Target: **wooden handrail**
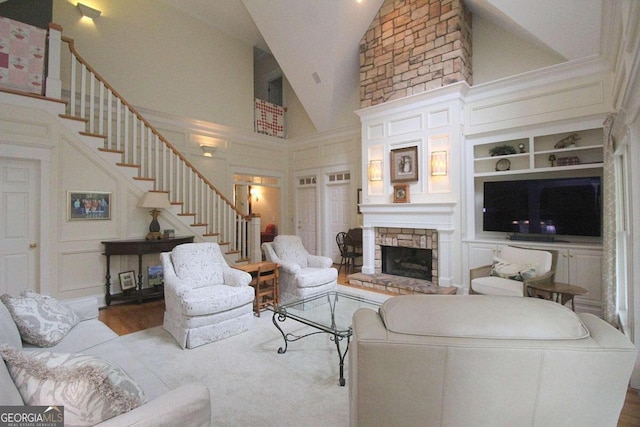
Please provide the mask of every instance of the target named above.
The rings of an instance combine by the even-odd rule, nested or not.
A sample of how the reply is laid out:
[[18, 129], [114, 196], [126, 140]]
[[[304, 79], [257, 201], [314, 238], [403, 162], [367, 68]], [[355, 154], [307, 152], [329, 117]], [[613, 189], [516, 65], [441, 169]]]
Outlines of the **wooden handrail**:
[[135, 107], [131, 104], [110, 85], [77, 51], [75, 47], [74, 39], [65, 36], [61, 36], [62, 41], [66, 42], [72, 55], [110, 91], [156, 136], [161, 141], [194, 173], [222, 200], [241, 217], [245, 220], [250, 221], [252, 217], [239, 211], [234, 204], [230, 201], [203, 175], [161, 134], [157, 130], [154, 126], [139, 113]]

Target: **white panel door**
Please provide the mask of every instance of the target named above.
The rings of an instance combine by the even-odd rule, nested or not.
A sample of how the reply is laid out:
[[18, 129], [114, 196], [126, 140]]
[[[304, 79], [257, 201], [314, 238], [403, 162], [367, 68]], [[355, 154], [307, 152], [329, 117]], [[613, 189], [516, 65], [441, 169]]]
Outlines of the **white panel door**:
[[330, 256], [336, 264], [341, 262], [341, 256], [335, 240], [337, 233], [349, 230], [349, 209], [355, 208], [355, 204], [353, 204], [350, 195], [350, 188], [349, 184], [340, 184], [338, 185], [332, 185], [328, 187], [329, 193], [329, 220], [328, 235], [326, 239]]
[[38, 243], [36, 239], [39, 234], [39, 210], [38, 185], [39, 165], [36, 161], [4, 159], [0, 159], [0, 293], [18, 294], [22, 290], [26, 288], [38, 291], [37, 281], [38, 277], [37, 267], [39, 263], [39, 254]]
[[313, 187], [302, 187], [297, 189], [297, 235], [301, 238], [303, 245], [310, 254], [316, 254], [316, 250], [317, 216], [316, 189], [314, 185]]

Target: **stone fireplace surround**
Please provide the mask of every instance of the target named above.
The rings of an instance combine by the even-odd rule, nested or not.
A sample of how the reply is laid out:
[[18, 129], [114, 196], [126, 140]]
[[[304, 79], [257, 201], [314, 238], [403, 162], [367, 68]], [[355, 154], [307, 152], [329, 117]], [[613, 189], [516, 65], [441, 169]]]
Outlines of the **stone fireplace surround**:
[[[349, 284], [374, 289], [396, 294], [453, 294], [457, 293], [457, 287], [444, 287], [438, 285], [438, 231], [434, 229], [427, 229], [403, 227], [376, 227], [374, 231], [375, 239], [375, 252], [374, 259], [375, 273], [371, 275], [360, 273], [349, 275]], [[382, 273], [382, 249], [384, 247], [400, 247], [424, 249], [431, 249], [432, 263], [431, 270], [432, 280], [428, 280], [392, 275]]]
[[425, 249], [431, 249], [432, 261], [431, 271], [432, 275], [431, 284], [438, 286], [438, 231], [433, 229], [404, 228], [390, 227], [376, 227], [374, 231], [375, 235], [375, 246], [374, 265], [376, 274], [382, 274], [382, 246], [395, 247], [401, 247]]

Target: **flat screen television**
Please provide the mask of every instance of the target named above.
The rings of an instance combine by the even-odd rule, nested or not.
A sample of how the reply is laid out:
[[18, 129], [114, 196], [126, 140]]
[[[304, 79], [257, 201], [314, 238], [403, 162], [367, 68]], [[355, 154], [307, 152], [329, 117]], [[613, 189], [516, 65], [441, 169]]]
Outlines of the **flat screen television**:
[[531, 180], [484, 182], [483, 231], [507, 232], [522, 236], [571, 236], [602, 237], [602, 189], [600, 177], [588, 177], [584, 178], [566, 178]]

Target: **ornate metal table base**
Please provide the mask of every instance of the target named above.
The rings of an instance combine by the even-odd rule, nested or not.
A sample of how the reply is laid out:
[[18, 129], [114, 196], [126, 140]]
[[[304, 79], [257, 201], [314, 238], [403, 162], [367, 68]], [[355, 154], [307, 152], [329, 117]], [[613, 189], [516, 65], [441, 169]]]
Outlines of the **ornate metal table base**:
[[[344, 376], [344, 361], [349, 348], [350, 334], [346, 336], [343, 336], [335, 332], [320, 330], [301, 335], [297, 335], [290, 333], [285, 333], [277, 322], [284, 322], [287, 318], [286, 310], [281, 311], [275, 311], [272, 318], [273, 323], [283, 336], [284, 342], [284, 348], [280, 347], [277, 352], [280, 354], [284, 354], [287, 350], [289, 342], [294, 342], [306, 337], [313, 335], [324, 333], [331, 335], [330, 339], [335, 342], [339, 358], [339, 385], [343, 387], [346, 383]], [[340, 342], [346, 338], [346, 346], [343, 353], [341, 349]], [[308, 323], [304, 322], [299, 319], [294, 319], [300, 322], [313, 326]]]

